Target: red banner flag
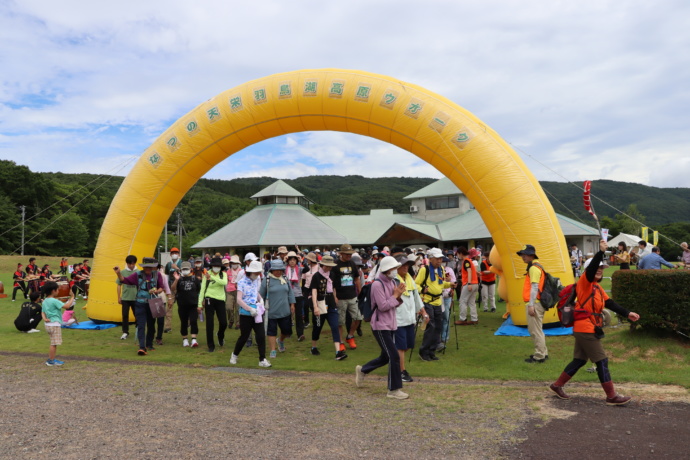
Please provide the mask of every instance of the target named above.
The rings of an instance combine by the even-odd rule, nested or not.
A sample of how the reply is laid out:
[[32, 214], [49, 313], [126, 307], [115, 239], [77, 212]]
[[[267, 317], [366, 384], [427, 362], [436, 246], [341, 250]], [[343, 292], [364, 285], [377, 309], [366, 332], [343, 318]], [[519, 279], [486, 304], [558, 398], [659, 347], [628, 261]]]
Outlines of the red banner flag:
[[584, 191], [583, 196], [584, 206], [587, 211], [596, 219], [598, 219], [593, 209], [591, 199], [591, 181], [584, 181], [583, 186]]

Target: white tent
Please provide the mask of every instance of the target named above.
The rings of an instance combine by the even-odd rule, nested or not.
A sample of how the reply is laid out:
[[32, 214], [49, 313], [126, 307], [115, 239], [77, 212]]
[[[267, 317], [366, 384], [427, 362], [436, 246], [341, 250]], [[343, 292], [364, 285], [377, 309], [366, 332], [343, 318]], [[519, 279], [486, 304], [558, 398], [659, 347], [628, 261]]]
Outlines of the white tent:
[[621, 233], [619, 235], [612, 239], [608, 241], [608, 247], [616, 247], [620, 241], [624, 242], [629, 249], [632, 247], [636, 247], [641, 239], [640, 237], [633, 235]]

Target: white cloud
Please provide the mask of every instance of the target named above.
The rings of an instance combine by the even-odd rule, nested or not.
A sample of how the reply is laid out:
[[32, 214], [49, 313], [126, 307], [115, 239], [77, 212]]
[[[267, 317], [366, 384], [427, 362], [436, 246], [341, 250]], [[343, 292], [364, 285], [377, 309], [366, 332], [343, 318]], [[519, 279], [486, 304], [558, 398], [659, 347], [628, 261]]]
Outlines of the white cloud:
[[[394, 76], [440, 93], [476, 114], [508, 140], [570, 179], [593, 175], [661, 186], [685, 186], [690, 166], [683, 158], [690, 142], [690, 92], [686, 83], [690, 80], [690, 35], [686, 25], [690, 4], [679, 0], [661, 0], [655, 3], [602, 1], [581, 3], [497, 0], [482, 2], [433, 1], [327, 2], [306, 1], [208, 2], [193, 4], [176, 0], [101, 2], [26, 0], [0, 3], [0, 137], [0, 158], [11, 158], [39, 171], [45, 168], [91, 168], [91, 158], [124, 157], [143, 151], [168, 125], [201, 102], [229, 88], [266, 75], [303, 68], [339, 67], [365, 70]], [[424, 175], [438, 174], [431, 166], [417, 163], [414, 156], [377, 141], [334, 133], [312, 133], [283, 139], [284, 146], [272, 145], [271, 162], [279, 164], [275, 175], [285, 177], [306, 170], [324, 174], [352, 172], [371, 176], [394, 167]], [[656, 168], [630, 167], [630, 159], [651, 160]], [[44, 151], [58, 152], [64, 163], [40, 155]], [[222, 164], [210, 174], [237, 174]]]

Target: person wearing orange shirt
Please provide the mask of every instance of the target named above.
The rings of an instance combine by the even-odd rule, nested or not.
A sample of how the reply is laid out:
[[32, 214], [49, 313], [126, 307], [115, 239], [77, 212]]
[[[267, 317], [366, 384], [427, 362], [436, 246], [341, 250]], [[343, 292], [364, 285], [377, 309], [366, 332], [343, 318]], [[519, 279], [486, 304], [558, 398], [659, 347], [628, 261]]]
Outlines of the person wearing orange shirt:
[[527, 265], [527, 272], [525, 278], [523, 290], [523, 301], [526, 302], [528, 330], [534, 344], [534, 353], [524, 361], [528, 363], [543, 363], [548, 357], [548, 352], [543, 331], [543, 317], [545, 311], [540, 301], [540, 295], [543, 289], [544, 283], [546, 278], [544, 268], [539, 264], [534, 261], [538, 258], [535, 247], [531, 245], [526, 245], [522, 250], [517, 253]]
[[606, 266], [603, 261], [607, 245], [606, 240], [600, 240], [600, 252], [584, 264], [584, 274], [579, 278], [576, 288], [577, 302], [575, 308], [575, 321], [573, 327], [573, 335], [575, 339], [573, 360], [567, 365], [559, 378], [549, 387], [558, 398], [566, 400], [572, 398], [563, 391], [563, 387], [587, 361], [588, 359], [595, 363], [598, 376], [606, 395], [606, 405], [624, 405], [630, 402], [631, 397], [617, 394], [612, 381], [608, 367], [608, 359], [600, 340], [604, 335], [602, 328], [603, 322], [602, 310], [606, 308], [633, 321], [639, 320], [640, 316], [636, 313], [627, 310], [610, 299], [599, 283], [603, 276], [603, 271]]

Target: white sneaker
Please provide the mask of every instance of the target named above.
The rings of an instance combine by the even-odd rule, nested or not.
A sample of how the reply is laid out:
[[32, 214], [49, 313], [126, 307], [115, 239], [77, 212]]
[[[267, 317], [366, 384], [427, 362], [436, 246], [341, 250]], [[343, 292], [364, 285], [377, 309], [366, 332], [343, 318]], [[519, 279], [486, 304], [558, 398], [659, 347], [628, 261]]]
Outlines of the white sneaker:
[[36, 333], [41, 331], [37, 329], [32, 329], [26, 332], [29, 333]]
[[264, 358], [263, 360], [259, 362], [259, 366], [261, 367], [265, 367], [266, 368], [271, 367], [271, 363], [266, 359]]
[[409, 398], [409, 397], [410, 396], [399, 389], [394, 391], [390, 391], [387, 393], [387, 397], [389, 398], [401, 400]]
[[358, 364], [355, 368], [355, 382], [357, 387], [362, 387], [363, 385], [363, 380], [365, 375], [362, 371], [362, 366]]
[[183, 347], [189, 347], [190, 345], [188, 339], [184, 338], [186, 339], [183, 339]]
[[194, 338], [193, 338], [191, 343], [191, 347], [195, 348], [198, 347], [198, 343], [196, 339]]
[[127, 333], [123, 333], [120, 339], [122, 340], [126, 340], [127, 339], [129, 334]]
[[232, 352], [230, 360], [230, 364], [234, 365], [238, 364], [237, 363], [238, 356], [233, 353]]

